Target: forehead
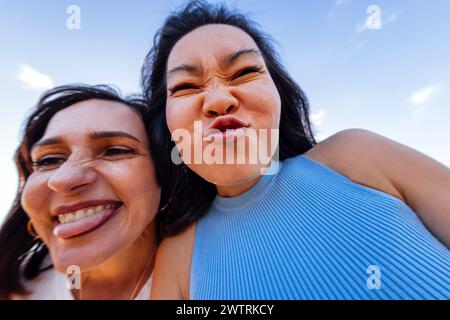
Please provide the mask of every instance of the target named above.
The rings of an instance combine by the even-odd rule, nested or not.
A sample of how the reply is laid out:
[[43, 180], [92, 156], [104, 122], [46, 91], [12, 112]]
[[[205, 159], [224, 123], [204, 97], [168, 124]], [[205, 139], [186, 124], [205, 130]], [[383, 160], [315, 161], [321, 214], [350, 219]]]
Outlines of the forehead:
[[145, 136], [145, 127], [143, 122], [138, 113], [122, 103], [111, 101], [92, 99], [74, 104], [67, 108], [56, 113], [49, 122], [43, 138], [65, 135], [79, 136], [87, 132], [110, 131], [125, 131], [139, 137]]
[[188, 33], [177, 42], [170, 53], [168, 61], [168, 68], [180, 63], [196, 60], [203, 61], [211, 61], [211, 59], [218, 60], [225, 54], [245, 48], [251, 48], [258, 49], [257, 45], [251, 37], [244, 31], [234, 26], [219, 24], [210, 24], [198, 28]]

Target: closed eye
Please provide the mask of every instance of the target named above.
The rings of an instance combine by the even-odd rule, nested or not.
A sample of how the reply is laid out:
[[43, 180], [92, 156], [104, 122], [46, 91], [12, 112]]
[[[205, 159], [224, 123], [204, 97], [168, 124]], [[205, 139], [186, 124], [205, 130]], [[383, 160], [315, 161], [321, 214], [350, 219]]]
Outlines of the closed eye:
[[185, 90], [194, 89], [198, 89], [198, 86], [196, 86], [192, 84], [179, 84], [181, 85], [177, 85], [171, 88], [169, 88], [169, 92], [172, 94], [173, 94], [180, 91]]
[[[262, 71], [263, 68], [260, 66], [251, 66], [243, 69], [239, 71], [232, 76], [232, 80], [237, 79], [246, 75], [254, 73], [258, 73]], [[171, 95], [181, 91], [186, 90], [195, 90], [200, 88], [198, 86], [193, 84], [184, 83], [182, 84], [176, 85], [171, 88], [168, 89]]]
[[261, 72], [262, 68], [263, 67], [256, 66], [252, 66], [243, 69], [239, 71], [233, 75], [233, 79], [236, 79], [240, 77], [244, 76], [248, 74], [257, 73]]
[[67, 160], [64, 158], [51, 156], [35, 161], [32, 162], [32, 167], [34, 171], [43, 171], [55, 169], [61, 165]]
[[104, 155], [108, 157], [112, 157], [116, 156], [127, 155], [135, 154], [136, 152], [132, 149], [127, 148], [123, 147], [110, 147], [105, 151]]

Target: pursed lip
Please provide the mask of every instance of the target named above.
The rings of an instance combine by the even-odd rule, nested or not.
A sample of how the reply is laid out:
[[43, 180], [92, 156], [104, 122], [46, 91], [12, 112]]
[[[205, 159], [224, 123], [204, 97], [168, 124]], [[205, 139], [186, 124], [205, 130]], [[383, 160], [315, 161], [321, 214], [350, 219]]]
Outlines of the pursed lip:
[[80, 202], [70, 205], [65, 205], [58, 207], [54, 210], [52, 211], [51, 215], [56, 218], [57, 216], [62, 214], [74, 212], [85, 208], [97, 206], [102, 205], [115, 204], [122, 203], [121, 201], [113, 200], [87, 200], [89, 201], [84, 201]]
[[224, 133], [227, 129], [230, 130], [249, 127], [250, 124], [247, 122], [234, 116], [230, 116], [228, 115], [226, 116], [221, 116], [217, 117], [209, 127], [205, 130], [204, 135], [204, 136], [208, 136], [212, 131], [218, 130]]

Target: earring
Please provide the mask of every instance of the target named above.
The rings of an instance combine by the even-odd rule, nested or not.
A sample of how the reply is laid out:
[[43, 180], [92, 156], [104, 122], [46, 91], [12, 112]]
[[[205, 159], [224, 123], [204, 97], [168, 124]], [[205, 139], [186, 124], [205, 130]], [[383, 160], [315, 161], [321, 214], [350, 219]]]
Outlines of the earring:
[[163, 213], [170, 203], [171, 201], [171, 199], [169, 199], [167, 203], [161, 208], [158, 210], [158, 213]]
[[27, 231], [29, 234], [31, 236], [36, 239], [37, 238], [39, 238], [39, 236], [34, 229], [32, 222], [32, 220], [30, 219], [27, 224]]

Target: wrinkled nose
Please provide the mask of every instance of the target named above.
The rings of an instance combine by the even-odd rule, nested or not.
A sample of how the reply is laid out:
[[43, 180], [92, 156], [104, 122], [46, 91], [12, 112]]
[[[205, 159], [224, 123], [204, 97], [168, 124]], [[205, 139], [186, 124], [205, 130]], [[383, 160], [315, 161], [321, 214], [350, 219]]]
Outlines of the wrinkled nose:
[[47, 183], [49, 188], [55, 192], [65, 195], [69, 195], [76, 194], [86, 189], [90, 185], [96, 182], [97, 178], [97, 174], [95, 170], [86, 165], [82, 163], [71, 163], [67, 161], [63, 164], [57, 169], [55, 171], [49, 179]]
[[203, 111], [206, 116], [210, 117], [214, 117], [231, 113], [235, 112], [239, 106], [238, 100], [229, 92], [226, 89], [218, 88], [213, 91], [209, 93], [204, 102], [203, 107]]

